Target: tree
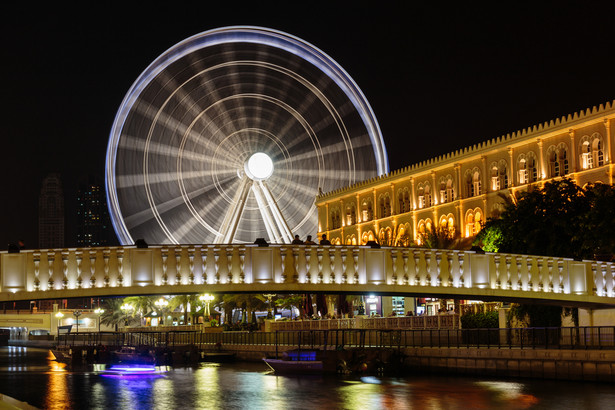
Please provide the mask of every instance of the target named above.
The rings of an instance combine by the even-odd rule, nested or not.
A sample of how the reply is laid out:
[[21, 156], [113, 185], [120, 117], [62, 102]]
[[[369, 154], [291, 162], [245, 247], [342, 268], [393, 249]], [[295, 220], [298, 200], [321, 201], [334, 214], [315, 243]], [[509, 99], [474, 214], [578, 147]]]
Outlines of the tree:
[[138, 315], [140, 322], [144, 316], [155, 309], [154, 300], [156, 299], [152, 296], [132, 296], [124, 298], [123, 302], [132, 306], [134, 310], [134, 314]]
[[284, 309], [289, 309], [291, 312], [291, 320], [292, 318], [293, 307], [299, 310], [303, 303], [303, 295], [289, 295], [279, 299], [275, 301], [276, 305]]
[[421, 247], [433, 249], [455, 249], [459, 247], [459, 235], [452, 229], [450, 229], [447, 225], [438, 227], [431, 225], [430, 228], [423, 233], [419, 233], [418, 237], [421, 245]]
[[581, 259], [592, 259], [599, 254], [604, 258], [611, 258], [615, 250], [615, 237], [604, 234], [615, 231], [615, 188], [609, 185], [599, 184], [590, 184], [583, 188], [570, 179], [566, 178], [545, 183], [543, 188], [534, 188], [520, 194], [518, 198], [506, 199], [504, 210], [498, 219], [489, 219], [474, 242], [487, 251], [566, 257]]
[[189, 324], [189, 308], [194, 306], [198, 306], [200, 302], [197, 295], [193, 294], [188, 294], [186, 295], [177, 295], [172, 297], [169, 302], [169, 307], [172, 311], [180, 307], [183, 313], [184, 319], [184, 324]]
[[106, 326], [114, 327], [115, 331], [117, 331], [120, 324], [121, 326], [126, 321], [135, 323], [137, 319], [131, 316], [126, 316], [126, 314], [122, 311], [120, 307], [124, 304], [124, 300], [121, 298], [109, 298], [104, 300], [104, 312], [100, 318], [100, 323]]

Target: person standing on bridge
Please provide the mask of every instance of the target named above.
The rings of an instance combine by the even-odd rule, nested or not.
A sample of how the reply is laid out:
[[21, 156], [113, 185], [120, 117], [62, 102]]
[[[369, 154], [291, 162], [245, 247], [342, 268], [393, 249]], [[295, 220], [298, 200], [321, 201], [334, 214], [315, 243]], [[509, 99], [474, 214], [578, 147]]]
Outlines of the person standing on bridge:
[[299, 235], [295, 235], [294, 238], [294, 240], [290, 243], [293, 244], [304, 244], [304, 243], [299, 237]]
[[320, 241], [320, 245], [331, 245], [331, 243], [327, 238], [326, 234], [323, 234]]

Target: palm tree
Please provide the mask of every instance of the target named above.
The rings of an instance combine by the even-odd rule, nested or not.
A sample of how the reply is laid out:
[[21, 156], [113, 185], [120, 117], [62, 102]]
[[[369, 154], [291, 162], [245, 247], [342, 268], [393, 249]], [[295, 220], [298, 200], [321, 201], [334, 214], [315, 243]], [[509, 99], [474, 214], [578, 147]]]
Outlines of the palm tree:
[[135, 317], [129, 316], [120, 309], [124, 302], [122, 298], [110, 298], [104, 300], [104, 312], [101, 316], [100, 323], [106, 326], [112, 326], [117, 331], [119, 325], [127, 322], [131, 323], [136, 321]]
[[133, 296], [124, 298], [124, 303], [131, 305], [134, 309], [134, 313], [139, 316], [140, 323], [144, 316], [155, 309], [154, 300], [156, 299], [152, 296]]
[[188, 324], [189, 307], [195, 307], [199, 305], [200, 301], [196, 294], [187, 294], [185, 295], [177, 295], [172, 297], [169, 302], [169, 307], [172, 311], [180, 307], [184, 314], [184, 324]]

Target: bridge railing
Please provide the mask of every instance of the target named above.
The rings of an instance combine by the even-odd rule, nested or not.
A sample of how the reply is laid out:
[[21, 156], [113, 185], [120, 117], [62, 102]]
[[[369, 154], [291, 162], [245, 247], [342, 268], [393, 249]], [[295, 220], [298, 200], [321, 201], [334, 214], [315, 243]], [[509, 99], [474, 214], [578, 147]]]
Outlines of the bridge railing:
[[227, 332], [215, 333], [179, 331], [175, 332], [127, 332], [73, 333], [60, 336], [59, 345], [96, 345], [101, 344], [118, 347], [125, 345], [159, 347], [193, 344], [205, 349], [224, 349], [233, 346], [278, 346], [312, 348], [372, 348], [376, 347], [395, 348], [429, 347], [434, 348], [545, 349], [615, 349], [615, 327], [599, 327], [525, 328], [484, 329], [401, 329], [389, 330], [367, 329], [349, 329], [259, 332]]
[[86, 289], [113, 288], [140, 288], [145, 292], [161, 286], [175, 288], [180, 292], [193, 285], [207, 285], [210, 292], [220, 289], [227, 291], [246, 285], [257, 284], [285, 285], [289, 290], [292, 286], [307, 285], [313, 290], [326, 289], [332, 285], [366, 285], [375, 290], [379, 287], [394, 286], [396, 290], [419, 289], [460, 289], [514, 291], [510, 296], [518, 294], [568, 294], [609, 299], [615, 296], [615, 264], [611, 262], [579, 261], [564, 258], [509, 254], [478, 253], [466, 251], [413, 248], [373, 248], [365, 246], [273, 245], [264, 247], [235, 244], [231, 245], [184, 245], [152, 246], [147, 248], [119, 247], [26, 250], [16, 253], [0, 252], [0, 300], [15, 300], [17, 295], [25, 299], [53, 291], [64, 296], [96, 294]]
[[270, 331], [313, 330], [355, 329], [424, 329], [433, 328], [437, 329], [444, 328], [459, 328], [459, 315], [455, 314], [445, 314], [447, 315], [419, 316], [401, 316], [377, 318], [367, 317], [361, 317], [341, 319], [302, 320], [282, 321], [270, 322]]

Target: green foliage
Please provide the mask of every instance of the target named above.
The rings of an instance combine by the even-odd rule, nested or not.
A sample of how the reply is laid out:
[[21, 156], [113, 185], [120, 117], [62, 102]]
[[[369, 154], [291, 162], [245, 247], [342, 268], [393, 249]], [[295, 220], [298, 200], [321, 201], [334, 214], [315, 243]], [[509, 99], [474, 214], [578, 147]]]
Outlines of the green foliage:
[[433, 225], [424, 233], [419, 233], [418, 237], [421, 244], [421, 247], [431, 249], [456, 249], [459, 244], [459, 237], [454, 230], [449, 229], [447, 226], [437, 227]]
[[300, 309], [303, 303], [303, 295], [287, 295], [289, 296], [276, 300], [275, 302], [277, 306], [283, 309], [290, 309], [292, 314], [293, 308]]
[[559, 306], [542, 305], [522, 304], [514, 304], [509, 311], [509, 318], [515, 318], [521, 324], [531, 327], [561, 327], [563, 309]]
[[490, 219], [475, 241], [485, 250], [513, 253], [592, 259], [596, 256], [608, 259], [615, 253], [615, 236], [605, 234], [615, 231], [615, 189], [612, 185], [592, 184], [582, 188], [569, 178], [545, 183], [542, 189], [532, 189], [521, 193], [516, 201], [507, 200], [503, 211], [499, 219]]
[[478, 329], [495, 328], [499, 328], [499, 315], [497, 311], [491, 311], [493, 312], [480, 313], [476, 313], [466, 314], [461, 317], [461, 325], [463, 329]]

